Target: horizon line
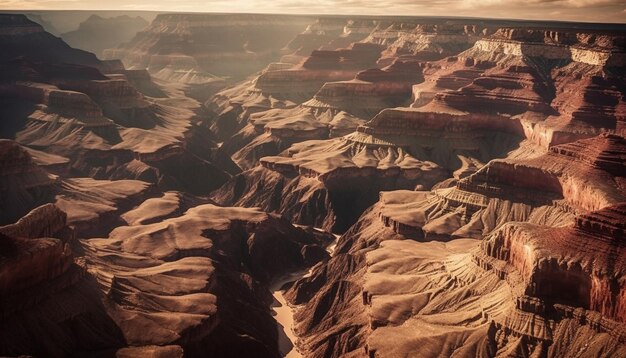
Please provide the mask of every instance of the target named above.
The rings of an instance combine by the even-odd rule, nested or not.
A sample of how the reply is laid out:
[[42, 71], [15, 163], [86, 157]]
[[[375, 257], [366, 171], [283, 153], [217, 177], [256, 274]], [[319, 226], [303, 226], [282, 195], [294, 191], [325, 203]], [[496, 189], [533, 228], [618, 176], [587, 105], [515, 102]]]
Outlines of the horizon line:
[[604, 22], [576, 20], [538, 19], [498, 17], [479, 17], [459, 15], [423, 15], [389, 14], [369, 14], [349, 13], [345, 14], [333, 13], [300, 13], [296, 12], [290, 13], [268, 12], [231, 12], [209, 11], [167, 11], [140, 9], [42, 9], [0, 9], [0, 13], [7, 11], [12, 12], [111, 12], [142, 12], [162, 14], [218, 14], [229, 15], [236, 14], [259, 15], [277, 15], [288, 16], [321, 17], [329, 16], [338, 17], [370, 17], [375, 18], [379, 17], [390, 18], [425, 18], [456, 19], [485, 20], [528, 22], [551, 22], [577, 24], [575, 23], [586, 24], [611, 25], [626, 26], [626, 21], [622, 22]]

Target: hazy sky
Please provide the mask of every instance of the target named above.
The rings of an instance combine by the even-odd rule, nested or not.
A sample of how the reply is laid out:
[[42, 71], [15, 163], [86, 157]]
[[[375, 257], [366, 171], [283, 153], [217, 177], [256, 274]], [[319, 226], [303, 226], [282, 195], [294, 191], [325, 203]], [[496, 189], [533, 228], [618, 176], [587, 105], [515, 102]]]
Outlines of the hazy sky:
[[0, 9], [41, 9], [132, 10], [145, 10], [195, 12], [249, 12], [339, 14], [410, 15], [472, 16], [485, 17], [568, 20], [626, 23], [626, 0], [436, 0], [432, 1], [420, 0], [270, 0], [103, 0], [0, 0]]

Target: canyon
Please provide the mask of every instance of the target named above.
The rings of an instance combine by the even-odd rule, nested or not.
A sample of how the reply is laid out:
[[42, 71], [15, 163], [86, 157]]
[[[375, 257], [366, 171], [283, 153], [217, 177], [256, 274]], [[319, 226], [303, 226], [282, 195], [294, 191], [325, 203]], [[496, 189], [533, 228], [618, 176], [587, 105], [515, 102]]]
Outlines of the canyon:
[[626, 357], [626, 25], [446, 17], [106, 12], [56, 13], [0, 13], [0, 318], [0, 356], [235, 357]]

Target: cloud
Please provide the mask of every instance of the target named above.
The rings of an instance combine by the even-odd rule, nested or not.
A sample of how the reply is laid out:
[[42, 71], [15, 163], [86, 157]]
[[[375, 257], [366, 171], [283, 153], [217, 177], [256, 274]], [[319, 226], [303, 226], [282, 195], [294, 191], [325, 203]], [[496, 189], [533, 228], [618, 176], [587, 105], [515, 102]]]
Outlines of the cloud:
[[580, 8], [590, 7], [588, 8], [617, 5], [622, 4], [624, 0], [461, 0], [462, 6], [470, 8], [493, 7], [519, 6], [521, 5], [532, 6], [538, 9], [549, 6], [571, 7]]
[[0, 0], [0, 9], [73, 9], [96, 10], [117, 10], [121, 9], [134, 10], [174, 11], [193, 12], [248, 12], [271, 13], [331, 14], [401, 15], [462, 16], [509, 18], [571, 20], [585, 21], [626, 22], [623, 0], [431, 0], [271, 0], [109, 0], [105, 2], [98, 0]]

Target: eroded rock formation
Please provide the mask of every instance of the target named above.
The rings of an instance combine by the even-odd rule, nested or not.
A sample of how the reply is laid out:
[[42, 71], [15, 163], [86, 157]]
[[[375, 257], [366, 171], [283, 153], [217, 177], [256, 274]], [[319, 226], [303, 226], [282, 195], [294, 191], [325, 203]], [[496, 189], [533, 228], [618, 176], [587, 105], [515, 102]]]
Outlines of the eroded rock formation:
[[[157, 86], [145, 72], [125, 70], [119, 61], [100, 61], [91, 54], [70, 48], [60, 40], [43, 31], [40, 26], [17, 15], [3, 15], [2, 19], [6, 34], [0, 40], [7, 45], [6, 60], [0, 64], [1, 78], [0, 91], [4, 105], [0, 113], [7, 126], [3, 128], [3, 134], [30, 148], [58, 156], [53, 162], [61, 162], [66, 157], [64, 168], [52, 168], [71, 175], [88, 176], [98, 179], [138, 179], [157, 184], [165, 189], [185, 189], [195, 194], [204, 193], [216, 188], [240, 169], [220, 150], [207, 129], [198, 124], [199, 103], [187, 97], [174, 85], [164, 89]], [[29, 52], [36, 47], [50, 49], [50, 59]], [[194, 168], [197, 175], [192, 178], [181, 175], [181, 167]], [[44, 162], [53, 158], [39, 155]], [[17, 45], [16, 36], [24, 36]]]
[[[16, 141], [0, 140], [0, 220], [0, 261], [0, 355], [69, 356], [281, 356], [290, 342], [305, 357], [369, 357], [424, 356], [503, 357], [626, 356], [626, 166], [624, 60], [624, 26], [473, 19], [327, 16], [317, 20], [304, 16], [204, 14], [164, 14], [129, 42], [106, 53], [123, 60], [104, 61], [69, 47], [20, 15], [0, 15], [0, 81], [2, 135]], [[49, 58], [34, 50], [49, 47]], [[293, 326], [282, 318], [293, 312]], [[344, 234], [338, 239], [322, 230]]]

